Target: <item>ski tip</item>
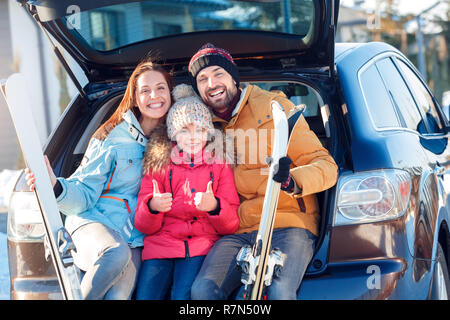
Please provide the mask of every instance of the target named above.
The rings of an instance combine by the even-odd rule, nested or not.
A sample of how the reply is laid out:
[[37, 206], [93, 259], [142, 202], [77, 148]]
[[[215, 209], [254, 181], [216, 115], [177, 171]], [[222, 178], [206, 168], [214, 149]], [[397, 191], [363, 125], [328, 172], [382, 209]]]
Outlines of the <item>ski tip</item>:
[[274, 100], [272, 100], [271, 104], [273, 109], [273, 107], [278, 107], [280, 109], [284, 112], [285, 112], [285, 110], [283, 106], [278, 102]]

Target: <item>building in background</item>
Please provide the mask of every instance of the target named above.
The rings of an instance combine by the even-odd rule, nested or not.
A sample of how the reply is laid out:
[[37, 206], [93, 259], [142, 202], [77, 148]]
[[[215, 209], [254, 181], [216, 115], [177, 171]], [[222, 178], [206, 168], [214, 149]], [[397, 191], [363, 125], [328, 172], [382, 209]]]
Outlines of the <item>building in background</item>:
[[[14, 72], [19, 72], [23, 74], [26, 81], [24, 87], [32, 102], [32, 110], [42, 145], [46, 142], [48, 136], [56, 125], [62, 110], [60, 106], [61, 92], [66, 92], [65, 102], [75, 95], [76, 91], [74, 86], [61, 70], [60, 64], [57, 60], [47, 39], [38, 26], [16, 0], [0, 0], [0, 39], [2, 39], [2, 46], [0, 46], [0, 79], [5, 79]], [[23, 168], [24, 164], [16, 136], [6, 104], [2, 96], [0, 103], [1, 112], [0, 121], [0, 147], [2, 151], [0, 159], [0, 171], [6, 169], [18, 169]]]
[[[366, 2], [361, 0], [354, 0], [352, 6], [340, 6], [336, 37], [336, 42], [357, 42], [380, 41], [389, 43], [405, 54], [425, 76], [424, 77], [440, 103], [444, 103], [444, 93], [450, 90], [450, 61], [448, 43], [450, 43], [450, 24], [448, 19], [450, 15], [450, 2], [434, 0], [427, 2], [430, 9], [421, 15], [422, 20], [421, 35], [418, 34], [417, 17], [413, 14], [402, 14], [399, 9], [399, 0], [373, 0], [374, 7], [368, 7]], [[420, 42], [424, 50], [424, 68], [420, 70], [418, 46]]]
[[[5, 100], [0, 96], [0, 148], [1, 152], [0, 161], [0, 171], [4, 169], [12, 169], [16, 168], [19, 151], [18, 144], [15, 132], [8, 110]], [[0, 0], [0, 37], [2, 44], [0, 47], [0, 79], [6, 78], [13, 72], [13, 58], [11, 38], [10, 20], [8, 8], [8, 0]]]
[[339, 14], [337, 27], [336, 34], [336, 42], [366, 42], [371, 41], [371, 34], [369, 28], [367, 27], [369, 19], [368, 15], [365, 11], [358, 7], [347, 7], [341, 6], [339, 9]]

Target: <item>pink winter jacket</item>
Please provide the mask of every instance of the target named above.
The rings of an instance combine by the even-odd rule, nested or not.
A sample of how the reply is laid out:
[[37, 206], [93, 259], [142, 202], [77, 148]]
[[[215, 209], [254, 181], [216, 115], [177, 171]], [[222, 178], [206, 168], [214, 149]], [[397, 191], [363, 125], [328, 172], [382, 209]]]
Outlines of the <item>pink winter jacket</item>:
[[[175, 164], [171, 162], [160, 171], [155, 173], [150, 170], [143, 178], [138, 198], [137, 210], [135, 216], [135, 225], [138, 230], [147, 235], [144, 240], [144, 248], [142, 254], [142, 260], [152, 259], [192, 257], [206, 255], [216, 241], [223, 235], [235, 233], [239, 226], [239, 220], [237, 212], [240, 203], [234, 182], [233, 172], [231, 166], [215, 161], [203, 161], [212, 159], [204, 153], [201, 162], [197, 163], [189, 162], [181, 164]], [[203, 211], [199, 211], [195, 206], [194, 201], [195, 192], [206, 192], [207, 184], [213, 180], [213, 191], [215, 196], [220, 202], [220, 211], [216, 216]], [[173, 200], [171, 210], [166, 213], [150, 213], [147, 203], [153, 196], [153, 178], [157, 181], [160, 193], [171, 192]], [[152, 151], [147, 150], [144, 159], [144, 170], [146, 165], [146, 159]]]

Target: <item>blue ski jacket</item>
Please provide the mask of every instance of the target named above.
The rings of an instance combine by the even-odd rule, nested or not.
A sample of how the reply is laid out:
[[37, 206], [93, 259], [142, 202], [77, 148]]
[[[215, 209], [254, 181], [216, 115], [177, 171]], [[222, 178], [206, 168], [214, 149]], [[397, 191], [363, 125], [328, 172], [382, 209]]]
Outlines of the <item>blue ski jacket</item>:
[[143, 246], [143, 234], [134, 228], [134, 216], [137, 205], [137, 198], [142, 178], [142, 160], [147, 140], [134, 114], [130, 110], [122, 116], [124, 120], [115, 127], [103, 141], [92, 137], [82, 162], [75, 172], [68, 178], [58, 178], [63, 190], [57, 199], [59, 209], [66, 217], [65, 225], [68, 231], [72, 233], [83, 225], [92, 222], [99, 222], [119, 233], [131, 247]]

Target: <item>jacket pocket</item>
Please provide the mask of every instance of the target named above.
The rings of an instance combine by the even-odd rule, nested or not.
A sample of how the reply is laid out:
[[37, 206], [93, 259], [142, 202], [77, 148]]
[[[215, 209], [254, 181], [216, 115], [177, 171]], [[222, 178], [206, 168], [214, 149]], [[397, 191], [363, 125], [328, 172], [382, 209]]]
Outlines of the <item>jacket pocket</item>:
[[122, 150], [118, 153], [116, 162], [117, 166], [116, 171], [116, 176], [121, 182], [126, 183], [131, 182], [136, 182], [142, 178], [142, 159], [143, 157], [142, 150], [130, 149], [132, 150]]
[[[100, 211], [102, 211], [103, 214], [116, 229], [117, 231], [121, 232], [125, 240], [129, 239], [134, 228], [133, 223], [133, 219], [132, 212], [127, 199], [123, 199], [118, 197], [107, 195], [101, 195], [100, 198], [108, 199], [108, 201], [103, 200]], [[129, 214], [124, 214], [124, 208]]]
[[103, 195], [99, 197], [101, 198], [112, 199], [120, 202], [123, 203], [123, 204], [127, 210], [129, 214], [131, 214], [131, 210], [129, 206], [128, 201], [127, 199], [122, 199], [117, 197], [111, 196]]

